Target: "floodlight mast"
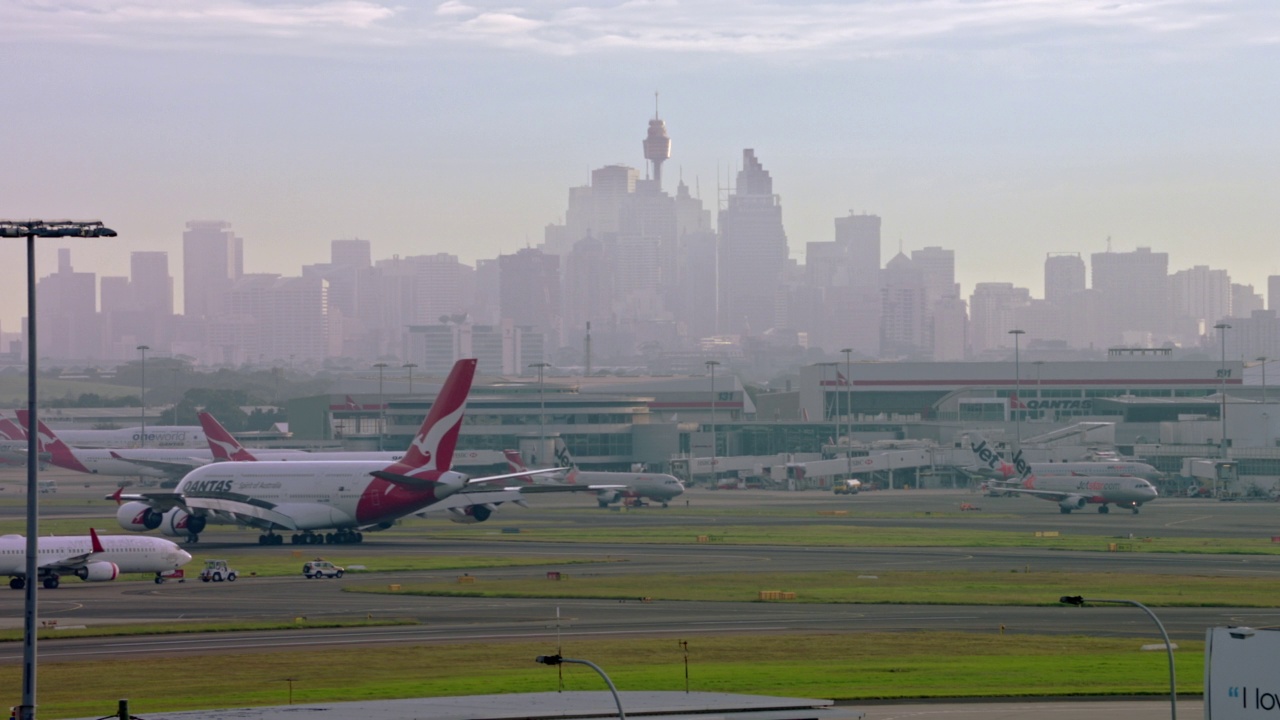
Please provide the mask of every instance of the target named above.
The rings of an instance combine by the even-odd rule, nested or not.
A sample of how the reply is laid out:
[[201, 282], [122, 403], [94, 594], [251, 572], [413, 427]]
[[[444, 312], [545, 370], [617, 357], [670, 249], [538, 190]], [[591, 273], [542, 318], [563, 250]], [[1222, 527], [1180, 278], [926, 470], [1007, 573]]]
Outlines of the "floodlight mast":
[[23, 673], [22, 704], [13, 710], [15, 720], [35, 720], [37, 665], [37, 607], [36, 584], [38, 577], [37, 551], [38, 529], [38, 475], [37, 354], [36, 285], [34, 261], [35, 238], [83, 237], [87, 238], [114, 237], [118, 234], [99, 221], [51, 220], [0, 220], [0, 238], [26, 238], [27, 251], [28, 383], [28, 426], [26, 532], [24, 594]]
[[1142, 603], [1134, 600], [1124, 599], [1111, 599], [1089, 598], [1078, 596], [1063, 596], [1058, 599], [1060, 603], [1082, 607], [1087, 603], [1098, 603], [1121, 604], [1136, 607], [1145, 612], [1156, 625], [1164, 641], [1167, 653], [1169, 670], [1170, 686], [1171, 720], [1177, 720], [1176, 699], [1176, 677], [1172, 643], [1162, 623], [1152, 610]]
[[540, 655], [535, 658], [535, 662], [548, 665], [560, 665], [565, 663], [585, 665], [593, 669], [604, 679], [612, 694], [617, 707], [619, 720], [626, 720], [626, 718], [618, 692], [614, 684], [607, 674], [599, 666], [588, 660], [568, 658], [557, 654], [555, 655]]

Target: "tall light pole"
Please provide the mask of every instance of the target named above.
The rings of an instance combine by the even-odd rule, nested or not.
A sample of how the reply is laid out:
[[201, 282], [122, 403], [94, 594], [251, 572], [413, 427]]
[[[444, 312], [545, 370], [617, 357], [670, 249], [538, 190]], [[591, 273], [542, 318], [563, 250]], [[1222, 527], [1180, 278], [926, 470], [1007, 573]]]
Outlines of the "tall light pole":
[[539, 419], [539, 435], [538, 452], [542, 454], [545, 458], [546, 453], [545, 426], [545, 406], [544, 383], [544, 370], [552, 366], [548, 363], [544, 362], [529, 364], [528, 368], [536, 368], [538, 373], [539, 393], [540, 408]]
[[408, 371], [408, 393], [412, 396], [413, 384], [413, 369], [419, 366], [415, 363], [410, 362], [402, 365], [402, 368], [406, 368]]
[[710, 374], [711, 386], [711, 430], [712, 434], [711, 453], [711, 481], [714, 486], [716, 475], [716, 460], [718, 440], [716, 425], [716, 404], [717, 396], [715, 382], [715, 368], [721, 364], [717, 361], [713, 360], [708, 360], [704, 362]]
[[1231, 329], [1232, 325], [1225, 323], [1218, 323], [1214, 327], [1219, 333], [1221, 344], [1221, 364], [1219, 372], [1221, 404], [1220, 411], [1221, 431], [1220, 456], [1224, 459], [1228, 457], [1226, 419], [1227, 415], [1226, 382], [1228, 372], [1225, 363], [1225, 350], [1226, 330]]
[[378, 369], [378, 385], [379, 407], [378, 434], [378, 447], [379, 451], [383, 451], [383, 436], [385, 432], [385, 403], [383, 393], [384, 370], [389, 366], [384, 362], [374, 363], [373, 367]]
[[845, 348], [840, 351], [845, 355], [845, 402], [846, 432], [848, 444], [845, 448], [847, 463], [846, 475], [851, 476], [852, 417], [852, 392], [851, 359], [852, 348]]
[[1165, 643], [1168, 658], [1171, 712], [1171, 720], [1176, 720], [1177, 716], [1176, 705], [1176, 676], [1172, 645], [1169, 637], [1162, 623], [1150, 608], [1137, 601], [1124, 599], [1103, 599], [1085, 598], [1081, 596], [1062, 596], [1058, 601], [1062, 603], [1078, 606], [1082, 606], [1086, 603], [1104, 603], [1129, 605], [1143, 610], [1156, 625]]
[[135, 348], [141, 353], [140, 394], [141, 416], [141, 424], [140, 447], [145, 447], [146, 437], [146, 414], [145, 391], [145, 375], [146, 353], [150, 348], [148, 345], [140, 345]]
[[1267, 403], [1266, 367], [1268, 358], [1264, 356], [1256, 359], [1261, 363], [1262, 398], [1262, 402], [1265, 407]]
[[1009, 403], [1015, 415], [1015, 442], [1014, 453], [1020, 451], [1020, 427], [1021, 415], [1016, 403], [1021, 403], [1020, 394], [1020, 336], [1026, 332], [1019, 329], [1014, 329], [1007, 332], [1014, 336], [1015, 344], [1015, 390], [1014, 395], [1017, 401]]
[[[35, 720], [37, 673], [37, 597], [36, 590], [38, 547], [38, 432], [28, 432], [27, 467], [26, 540], [25, 548], [23, 662], [22, 704], [13, 710], [17, 720]], [[39, 428], [37, 410], [37, 331], [35, 259], [35, 239], [62, 237], [115, 237], [118, 233], [102, 225], [101, 221], [39, 220], [10, 221], [0, 219], [0, 238], [26, 238], [27, 302], [28, 397], [29, 429]]]

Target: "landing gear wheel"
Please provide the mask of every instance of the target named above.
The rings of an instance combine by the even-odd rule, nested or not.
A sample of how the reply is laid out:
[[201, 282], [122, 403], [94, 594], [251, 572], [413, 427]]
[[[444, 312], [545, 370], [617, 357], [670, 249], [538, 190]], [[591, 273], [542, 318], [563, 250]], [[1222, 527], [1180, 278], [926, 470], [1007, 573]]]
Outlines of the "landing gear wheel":
[[43, 579], [42, 583], [44, 588], [49, 590], [56, 589], [59, 585], [59, 578], [56, 576], [50, 576]]
[[12, 577], [9, 582], [9, 587], [14, 590], [21, 590], [25, 588], [25, 582], [23, 578], [19, 577]]
[[1105, 505], [1100, 505], [1098, 509], [1098, 513], [1103, 514], [1108, 514], [1110, 510], [1109, 511], [1109, 506], [1104, 504]]
[[157, 584], [161, 584], [165, 581], [163, 577], [158, 574], [157, 574], [154, 579], [154, 583]]
[[1060, 507], [1060, 514], [1070, 514], [1072, 509], [1064, 507]]
[[199, 534], [188, 534], [186, 537], [186, 542], [189, 544], [195, 544], [199, 542]]
[[1135, 507], [1132, 508], [1132, 513], [1136, 515], [1137, 514], [1139, 514], [1139, 508], [1135, 506]]

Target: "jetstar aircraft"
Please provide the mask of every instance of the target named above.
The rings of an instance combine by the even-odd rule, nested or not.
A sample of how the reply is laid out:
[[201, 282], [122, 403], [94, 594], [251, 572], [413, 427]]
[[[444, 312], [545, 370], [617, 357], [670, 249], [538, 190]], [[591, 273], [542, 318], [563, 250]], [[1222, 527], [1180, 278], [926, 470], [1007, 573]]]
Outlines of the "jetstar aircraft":
[[[1097, 504], [1099, 513], [1108, 513], [1110, 504], [1129, 509], [1136, 514], [1141, 505], [1159, 497], [1156, 488], [1145, 478], [1125, 473], [1125, 469], [1147, 468], [1154, 473], [1154, 468], [1143, 463], [1083, 462], [1038, 464], [1037, 469], [1043, 468], [1048, 474], [1042, 476], [1033, 472], [1030, 464], [1023, 460], [1020, 452], [1015, 455], [1012, 463], [1004, 461], [983, 438], [970, 440], [970, 449], [977, 461], [980, 471], [984, 469], [996, 477], [988, 482], [988, 490], [999, 492], [1031, 495], [1057, 502], [1061, 513], [1066, 514], [1090, 504]], [[1009, 481], [998, 479], [1015, 477], [1022, 479]], [[1061, 473], [1051, 472], [1063, 468]]]
[[388, 529], [398, 519], [418, 512], [463, 491], [493, 488], [495, 482], [547, 472], [533, 471], [471, 479], [450, 469], [477, 360], [466, 359], [456, 362], [419, 431], [401, 461], [300, 460], [214, 463], [193, 470], [170, 493], [125, 494], [122, 488], [108, 498], [121, 503], [116, 516], [123, 528], [138, 532], [159, 528], [168, 535], [183, 535], [195, 543], [208, 522], [234, 523], [264, 530], [258, 544], [275, 545], [284, 542], [277, 529], [293, 531], [292, 544], [361, 543], [364, 530]]
[[1055, 476], [1037, 477], [1032, 475], [1020, 484], [1010, 483], [1001, 483], [997, 486], [1000, 490], [1013, 493], [1030, 495], [1059, 503], [1060, 513], [1065, 514], [1084, 508], [1089, 504], [1097, 504], [1099, 513], [1108, 513], [1110, 504], [1129, 509], [1136, 515], [1141, 505], [1159, 497], [1156, 488], [1147, 480], [1136, 477], [1079, 476]]
[[[156, 573], [156, 583], [162, 582], [166, 573], [181, 567], [191, 560], [191, 555], [169, 540], [161, 538], [126, 536], [98, 536], [91, 527], [89, 536], [61, 536], [41, 537], [37, 539], [37, 558], [38, 578], [46, 589], [57, 588], [61, 575], [73, 575], [89, 582], [111, 581], [121, 573]], [[4, 535], [0, 540], [0, 575], [10, 575], [9, 588], [22, 590], [25, 586], [26, 558], [26, 538], [20, 535]]]
[[[639, 505], [646, 499], [656, 501], [667, 507], [670, 500], [683, 493], [685, 489], [682, 483], [674, 476], [660, 473], [630, 472], [583, 471], [578, 469], [562, 439], [556, 438], [554, 452], [558, 467], [562, 469], [563, 477], [560, 481], [550, 481], [541, 484], [549, 485], [555, 482], [566, 485], [583, 485], [596, 489], [598, 506], [604, 508], [623, 499], [627, 504]], [[526, 470], [521, 453], [509, 449], [505, 454], [512, 470]]]

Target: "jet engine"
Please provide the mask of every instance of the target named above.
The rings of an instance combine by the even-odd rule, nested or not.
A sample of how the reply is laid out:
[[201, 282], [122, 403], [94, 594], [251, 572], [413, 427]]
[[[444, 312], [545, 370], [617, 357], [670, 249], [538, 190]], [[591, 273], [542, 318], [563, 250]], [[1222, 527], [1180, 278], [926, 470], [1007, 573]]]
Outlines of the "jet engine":
[[1087, 497], [1072, 495], [1062, 499], [1059, 503], [1061, 509], [1065, 512], [1082, 509], [1087, 505]]
[[119, 567], [114, 563], [102, 561], [89, 563], [75, 571], [75, 575], [82, 580], [90, 582], [98, 582], [115, 580], [119, 574]]
[[196, 516], [178, 508], [173, 508], [164, 513], [160, 527], [162, 534], [172, 537], [186, 537], [190, 535], [198, 535], [205, 527], [207, 519], [203, 516]]
[[164, 519], [163, 515], [145, 503], [134, 501], [121, 504], [117, 511], [117, 520], [121, 527], [127, 530], [135, 532], [143, 532], [160, 527]]
[[450, 520], [456, 523], [467, 524], [472, 524], [487, 521], [496, 509], [494, 504], [476, 504], [463, 507], [453, 507], [449, 509], [451, 515]]

